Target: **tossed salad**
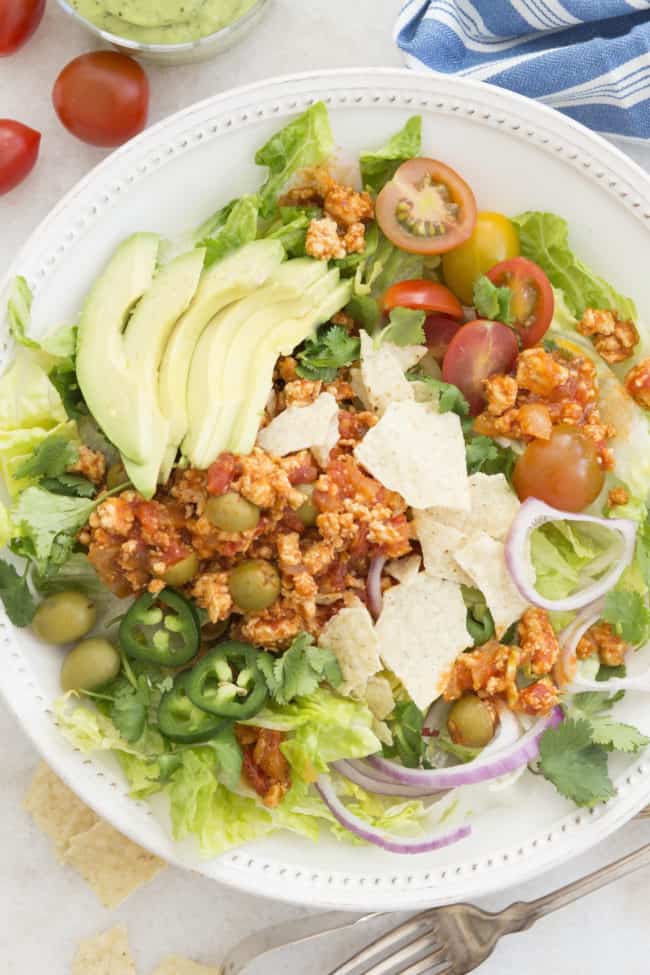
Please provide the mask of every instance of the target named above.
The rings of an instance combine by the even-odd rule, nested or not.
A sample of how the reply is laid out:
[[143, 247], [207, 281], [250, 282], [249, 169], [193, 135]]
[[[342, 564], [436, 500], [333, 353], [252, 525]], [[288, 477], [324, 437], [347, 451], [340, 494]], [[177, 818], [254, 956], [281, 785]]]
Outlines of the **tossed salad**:
[[591, 271], [571, 250], [565, 220], [548, 212], [478, 213], [472, 188], [448, 165], [422, 156], [420, 117], [413, 117], [381, 147], [363, 153], [356, 167], [338, 162], [326, 107], [319, 102], [276, 134], [255, 156], [267, 175], [257, 192], [228, 202], [182, 245], [143, 231], [121, 242], [88, 293], [77, 322], [37, 340], [30, 332], [30, 286], [17, 278], [7, 312], [17, 356], [0, 380], [0, 466], [8, 498], [0, 523], [10, 554], [0, 565], [0, 594], [9, 620], [61, 649], [61, 691], [55, 713], [62, 732], [83, 751], [109, 750], [118, 755], [134, 796], [167, 795], [175, 837], [195, 836], [207, 856], [282, 828], [317, 840], [322, 828], [399, 853], [426, 852], [465, 838], [471, 829], [462, 797], [536, 773], [579, 806], [592, 806], [613, 796], [608, 754], [638, 752], [650, 739], [615, 717], [614, 705], [629, 690], [650, 691], [650, 676], [634, 657], [649, 637], [650, 533], [646, 504], [650, 474], [650, 372], [633, 302]]

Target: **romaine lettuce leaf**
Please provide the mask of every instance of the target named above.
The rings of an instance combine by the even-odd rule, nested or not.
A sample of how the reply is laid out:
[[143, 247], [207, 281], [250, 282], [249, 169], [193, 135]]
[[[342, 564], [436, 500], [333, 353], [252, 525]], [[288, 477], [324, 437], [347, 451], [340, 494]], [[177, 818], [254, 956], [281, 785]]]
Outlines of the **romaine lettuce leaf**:
[[202, 240], [200, 244], [206, 248], [205, 267], [210, 266], [246, 244], [255, 240], [257, 236], [259, 208], [259, 202], [257, 196], [249, 195], [234, 201], [223, 224], [215, 230], [213, 235]]
[[561, 599], [581, 588], [589, 577], [590, 566], [594, 561], [611, 543], [604, 534], [597, 536], [584, 529], [578, 529], [566, 522], [556, 522], [535, 530], [531, 536], [531, 559], [536, 572], [536, 585], [542, 595], [551, 599]]
[[360, 157], [360, 164], [363, 186], [377, 194], [392, 177], [400, 165], [405, 161], [421, 154], [421, 136], [422, 120], [420, 116], [413, 116], [406, 123], [403, 128], [393, 135], [384, 146], [374, 151], [364, 151]]
[[539, 211], [528, 211], [513, 219], [519, 228], [522, 254], [540, 265], [546, 273], [554, 287], [562, 289], [569, 310], [580, 319], [588, 307], [615, 309], [623, 319], [636, 319], [636, 309], [632, 300], [620, 294], [606, 281], [595, 273], [574, 254], [568, 243], [568, 225], [564, 219], [552, 213]]

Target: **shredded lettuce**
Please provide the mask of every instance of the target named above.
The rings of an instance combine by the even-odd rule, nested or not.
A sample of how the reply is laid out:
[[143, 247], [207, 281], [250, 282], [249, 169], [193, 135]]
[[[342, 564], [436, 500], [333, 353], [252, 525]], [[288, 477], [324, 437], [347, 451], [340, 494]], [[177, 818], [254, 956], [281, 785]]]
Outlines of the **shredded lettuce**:
[[564, 219], [552, 213], [537, 211], [529, 211], [513, 218], [519, 229], [522, 254], [540, 265], [556, 288], [562, 289], [568, 309], [577, 317], [581, 317], [588, 307], [615, 309], [623, 319], [636, 319], [636, 309], [632, 300], [620, 294], [606, 281], [595, 273], [574, 254], [568, 243], [568, 225]]
[[550, 599], [561, 599], [581, 588], [590, 576], [591, 565], [606, 549], [611, 540], [591, 532], [585, 527], [577, 528], [565, 522], [557, 522], [543, 526], [531, 534], [531, 559], [536, 572], [536, 586], [543, 596]]
[[377, 195], [382, 188], [393, 176], [400, 165], [405, 161], [421, 154], [421, 138], [422, 120], [420, 116], [413, 116], [406, 123], [403, 128], [393, 135], [384, 146], [374, 151], [364, 151], [360, 157], [360, 164], [363, 186]]

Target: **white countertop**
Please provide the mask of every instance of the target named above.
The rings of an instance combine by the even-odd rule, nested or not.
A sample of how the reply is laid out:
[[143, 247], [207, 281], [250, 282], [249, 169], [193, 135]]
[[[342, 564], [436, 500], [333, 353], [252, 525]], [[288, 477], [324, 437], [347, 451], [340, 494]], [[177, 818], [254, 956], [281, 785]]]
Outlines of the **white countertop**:
[[[257, 928], [302, 915], [303, 911], [240, 894], [197, 876], [170, 868], [134, 895], [116, 912], [105, 911], [77, 873], [56, 863], [49, 843], [21, 809], [22, 798], [38, 759], [32, 746], [0, 703], [0, 972], [4, 975], [68, 975], [76, 942], [121, 920], [127, 923], [140, 975], [148, 975], [162, 956], [173, 953], [216, 964], [230, 946]], [[400, 0], [275, 0], [261, 27], [238, 47], [210, 63], [167, 69], [149, 67], [152, 122], [216, 91], [277, 74], [314, 68], [364, 65], [397, 66], [402, 63], [389, 35]], [[50, 88], [60, 68], [71, 58], [93, 47], [93, 39], [70, 24], [51, 0], [44, 22], [27, 46], [13, 58], [0, 59], [0, 117], [15, 117], [43, 133], [40, 163], [27, 182], [0, 201], [0, 266], [4, 266], [53, 204], [106, 153], [77, 141], [60, 126], [50, 104]], [[650, 874], [646, 871], [540, 922], [533, 931], [505, 939], [491, 960], [480, 969], [482, 975], [570, 975], [647, 975], [649, 950], [648, 901]], [[650, 840], [650, 821], [631, 824], [600, 848], [537, 882], [482, 902], [494, 910], [515, 899], [529, 899], [556, 887]], [[364, 941], [364, 936], [349, 934], [254, 967], [250, 975], [275, 975], [284, 970], [322, 975]]]

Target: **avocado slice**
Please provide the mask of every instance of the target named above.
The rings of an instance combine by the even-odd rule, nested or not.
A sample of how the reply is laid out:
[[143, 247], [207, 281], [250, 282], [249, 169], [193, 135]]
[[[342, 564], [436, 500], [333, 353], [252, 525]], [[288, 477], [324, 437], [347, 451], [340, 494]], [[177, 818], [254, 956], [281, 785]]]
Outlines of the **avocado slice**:
[[192, 356], [203, 331], [216, 314], [228, 305], [261, 287], [286, 257], [279, 241], [261, 240], [248, 244], [202, 272], [196, 292], [188, 309], [177, 322], [168, 342], [160, 365], [159, 380], [160, 407], [169, 424], [169, 437], [161, 472], [161, 481], [167, 479], [178, 449], [188, 429], [187, 402], [187, 386]]
[[159, 271], [150, 287], [138, 304], [128, 324], [123, 337], [124, 356], [127, 368], [138, 384], [137, 394], [130, 402], [130, 422], [120, 434], [116, 444], [121, 452], [132, 483], [146, 497], [151, 497], [155, 491], [159, 471], [169, 439], [169, 424], [160, 407], [158, 380], [159, 367], [169, 338], [179, 318], [187, 308], [195, 292], [203, 266], [205, 251], [198, 248], [174, 259]]
[[130, 403], [138, 392], [138, 378], [129, 372], [124, 354], [123, 331], [134, 306], [151, 285], [155, 271], [160, 239], [156, 234], [138, 233], [128, 238], [116, 249], [104, 270], [96, 280], [84, 303], [79, 322], [76, 368], [79, 385], [89, 409], [108, 438], [116, 444], [131, 421]]
[[250, 390], [243, 407], [238, 414], [227, 443], [227, 449], [234, 453], [247, 454], [251, 452], [256, 440], [264, 410], [272, 384], [273, 372], [278, 356], [288, 355], [302, 342], [311, 335], [317, 326], [327, 321], [349, 302], [352, 291], [352, 281], [339, 282], [339, 270], [333, 270], [312, 290], [319, 300], [317, 308], [304, 318], [281, 321], [276, 328], [270, 329], [249, 360], [247, 374], [242, 380], [242, 385]]
[[226, 309], [215, 317], [199, 340], [192, 360], [188, 385], [188, 404], [189, 430], [183, 442], [183, 451], [193, 465], [200, 468], [207, 467], [224, 448], [237, 412], [248, 393], [241, 381], [252, 352], [266, 332], [280, 321], [307, 314], [313, 303], [308, 290], [327, 274], [327, 264], [309, 259], [295, 259], [280, 266], [262, 289]]

